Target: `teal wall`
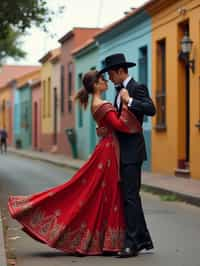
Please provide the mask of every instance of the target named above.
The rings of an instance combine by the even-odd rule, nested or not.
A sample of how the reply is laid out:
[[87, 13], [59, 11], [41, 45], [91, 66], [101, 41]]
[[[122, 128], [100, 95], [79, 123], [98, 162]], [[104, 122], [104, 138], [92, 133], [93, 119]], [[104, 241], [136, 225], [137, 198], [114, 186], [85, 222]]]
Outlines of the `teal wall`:
[[[76, 105], [76, 133], [77, 139], [78, 157], [82, 159], [87, 159], [94, 149], [97, 141], [96, 132], [96, 125], [90, 111], [90, 103], [86, 110], [81, 109], [78, 103]], [[95, 42], [74, 57], [75, 69], [76, 69], [75, 78], [75, 87], [77, 92], [82, 85], [81, 78], [80, 74], [84, 75], [88, 71], [93, 68], [97, 68], [98, 56], [98, 51]], [[91, 95], [90, 98], [91, 101]]]
[[28, 85], [18, 89], [16, 89], [14, 99], [15, 103], [14, 112], [14, 137], [16, 143], [16, 139], [20, 139], [22, 144], [22, 148], [30, 148], [32, 145], [32, 94], [31, 89]]
[[[147, 55], [146, 61], [147, 63], [147, 85], [151, 95], [152, 72], [151, 65], [151, 19], [147, 13], [143, 11], [131, 17], [125, 21], [116, 26], [110, 32], [106, 32], [98, 37], [97, 36], [97, 41], [99, 44], [99, 48], [98, 65], [100, 69], [102, 66], [102, 62], [106, 56], [116, 53], [124, 53], [126, 57], [127, 61], [135, 62], [137, 66], [129, 69], [129, 74], [134, 77], [135, 81], [139, 81], [143, 75], [143, 71], [139, 67], [141, 60], [141, 52], [146, 47]], [[147, 150], [148, 160], [144, 164], [144, 169], [151, 170], [151, 119], [148, 117], [143, 126], [146, 145]], [[106, 99], [113, 102], [115, 95], [115, 90], [111, 82], [109, 84], [109, 89], [106, 93]]]

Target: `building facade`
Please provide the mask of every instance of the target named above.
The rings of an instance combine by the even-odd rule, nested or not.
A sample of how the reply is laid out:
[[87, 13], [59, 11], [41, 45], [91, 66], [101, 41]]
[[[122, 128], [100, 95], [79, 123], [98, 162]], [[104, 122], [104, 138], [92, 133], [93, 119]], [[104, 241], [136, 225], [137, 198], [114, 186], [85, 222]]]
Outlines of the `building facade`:
[[1, 105], [0, 110], [0, 128], [5, 128], [8, 134], [8, 140], [7, 138], [8, 144], [11, 144], [13, 139], [12, 136], [13, 133], [12, 128], [12, 114], [13, 108], [12, 110], [13, 94], [13, 82], [9, 82], [8, 84], [1, 88], [0, 95], [0, 101]]
[[54, 131], [53, 110], [52, 106], [53, 96], [52, 79], [53, 73], [53, 67], [52, 60], [60, 54], [60, 48], [56, 48], [56, 49], [50, 51], [41, 58], [40, 61], [42, 63], [41, 74], [41, 114], [40, 112], [41, 118], [41, 136], [40, 145], [41, 150], [50, 152], [54, 150]]
[[[170, 174], [189, 176], [193, 178], [200, 178], [199, 157], [200, 159], [200, 61], [200, 5], [199, 0], [190, 1], [186, 0], [174, 1], [170, 0], [166, 1], [162, 0], [152, 1], [146, 6], [146, 9], [152, 17], [152, 82], [153, 94], [157, 108], [157, 116], [153, 121], [152, 148], [152, 170], [156, 172], [164, 172]], [[181, 48], [181, 44], [188, 36], [193, 42], [193, 46], [190, 53], [186, 53]]]
[[40, 67], [38, 67], [37, 70], [27, 74], [15, 80], [16, 84], [15, 90], [13, 91], [14, 97], [13, 95], [14, 100], [13, 103], [13, 118], [14, 116], [13, 122], [13, 126], [14, 130], [13, 135], [13, 139], [14, 145], [19, 146], [26, 149], [32, 147], [32, 83], [39, 78], [40, 78]]
[[[84, 159], [88, 159], [89, 156], [93, 151], [97, 141], [96, 130], [96, 125], [91, 113], [90, 105], [91, 103], [91, 97], [90, 95], [89, 104], [85, 111], [77, 102], [76, 107], [76, 127], [75, 127], [77, 134], [77, 142], [78, 154], [79, 158]], [[85, 43], [82, 47], [80, 47], [73, 52], [75, 68], [76, 68], [75, 80], [75, 84], [76, 92], [82, 88], [82, 79], [84, 74], [89, 71], [97, 69], [98, 59], [98, 45], [94, 39], [91, 39]]]
[[14, 144], [15, 146], [15, 125], [17, 121], [15, 120], [19, 119], [19, 115], [15, 117], [16, 98], [17, 98], [16, 94], [17, 86], [23, 82], [25, 82], [28, 80], [37, 73], [39, 67], [35, 66], [25, 66], [9, 65], [5, 65], [0, 68], [0, 128], [4, 128], [7, 130], [8, 134], [8, 143], [9, 145]]
[[[75, 28], [70, 31], [59, 40], [61, 44], [61, 100], [60, 104], [61, 120], [61, 125], [59, 138], [58, 143], [58, 151], [69, 156], [76, 157], [78, 156], [76, 151], [73, 149], [67, 136], [66, 130], [75, 130], [75, 105], [73, 102], [72, 98], [75, 93], [75, 74], [76, 72], [74, 64], [72, 55], [72, 51], [78, 47], [79, 47], [94, 35], [99, 29], [93, 28]], [[77, 134], [77, 132], [74, 133]]]

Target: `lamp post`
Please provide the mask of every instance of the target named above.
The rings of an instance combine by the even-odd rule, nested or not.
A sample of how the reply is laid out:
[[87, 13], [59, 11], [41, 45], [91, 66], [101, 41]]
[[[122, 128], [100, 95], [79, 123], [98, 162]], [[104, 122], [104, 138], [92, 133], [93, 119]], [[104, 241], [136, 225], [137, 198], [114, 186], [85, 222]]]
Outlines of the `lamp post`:
[[194, 59], [190, 60], [189, 56], [192, 50], [193, 41], [190, 38], [187, 31], [184, 34], [184, 35], [181, 41], [181, 50], [179, 56], [180, 59], [184, 60], [185, 63], [188, 68], [192, 68], [191, 69], [194, 74], [195, 68], [195, 63]]
[[186, 30], [182, 39], [180, 42], [181, 49], [179, 55], [179, 59], [184, 62], [185, 68], [185, 115], [185, 132], [186, 136], [185, 141], [185, 163], [189, 163], [190, 157], [190, 70], [191, 68], [193, 74], [195, 70], [195, 64], [194, 59], [190, 61], [190, 54], [192, 50], [193, 41], [190, 38], [187, 30]]

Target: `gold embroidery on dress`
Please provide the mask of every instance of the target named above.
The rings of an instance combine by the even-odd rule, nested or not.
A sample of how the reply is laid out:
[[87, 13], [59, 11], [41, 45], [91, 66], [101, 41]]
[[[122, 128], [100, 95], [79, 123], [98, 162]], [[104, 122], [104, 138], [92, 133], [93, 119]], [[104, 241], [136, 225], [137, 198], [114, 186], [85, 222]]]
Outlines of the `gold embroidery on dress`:
[[91, 232], [87, 227], [86, 223], [83, 223], [79, 229], [73, 230], [69, 228], [64, 231], [57, 242], [56, 243], [55, 247], [72, 252], [76, 251], [76, 247], [85, 252], [88, 251], [101, 252], [103, 248], [111, 249], [120, 248], [122, 247], [124, 238], [124, 232], [125, 231], [120, 228], [110, 228], [110, 227], [105, 231], [106, 226], [107, 224], [107, 220], [105, 220], [103, 224], [103, 228], [101, 231], [97, 231]]
[[32, 215], [31, 217], [30, 224], [33, 228], [37, 226], [44, 220], [44, 213], [42, 211], [38, 210], [36, 210]]
[[58, 208], [52, 215], [45, 215], [45, 212], [40, 210], [41, 209], [36, 209], [32, 215], [31, 214], [30, 222], [30, 226], [33, 228], [37, 229], [37, 230], [40, 235], [49, 237], [51, 240], [51, 241], [55, 240], [53, 238], [58, 236], [61, 230], [63, 230], [64, 225], [62, 224], [58, 224], [58, 218], [61, 214], [61, 212]]
[[20, 207], [26, 203], [28, 203], [28, 202], [30, 198], [30, 196], [15, 196], [11, 197], [11, 199], [13, 203], [13, 207], [17, 208]]
[[91, 232], [88, 230], [87, 230], [85, 235], [84, 236], [84, 237], [82, 241], [82, 249], [86, 251], [86, 249], [87, 251], [90, 247], [92, 236]]
[[103, 189], [106, 185], [106, 184], [105, 180], [103, 180], [101, 186]]
[[119, 228], [114, 229], [109, 227], [107, 232], [106, 233], [106, 240], [109, 244], [110, 243], [111, 248], [114, 248], [115, 246], [119, 246], [119, 244], [122, 244], [124, 237], [124, 231], [123, 231]]
[[118, 211], [118, 207], [116, 205], [114, 208], [114, 212], [117, 212]]
[[57, 240], [57, 239], [62, 231], [64, 230], [65, 226], [62, 224], [55, 224], [55, 225], [50, 232], [49, 238], [51, 242]]
[[87, 225], [86, 222], [82, 222], [84, 223], [81, 223], [81, 228], [84, 229], [88, 226]]
[[79, 206], [82, 207], [84, 202], [82, 200], [80, 201], [79, 202]]
[[107, 196], [105, 194], [104, 198], [104, 202], [107, 202], [108, 200]]
[[103, 164], [101, 163], [99, 163], [98, 166], [99, 169], [103, 169]]
[[109, 168], [111, 164], [111, 160], [108, 160], [107, 163], [108, 168]]

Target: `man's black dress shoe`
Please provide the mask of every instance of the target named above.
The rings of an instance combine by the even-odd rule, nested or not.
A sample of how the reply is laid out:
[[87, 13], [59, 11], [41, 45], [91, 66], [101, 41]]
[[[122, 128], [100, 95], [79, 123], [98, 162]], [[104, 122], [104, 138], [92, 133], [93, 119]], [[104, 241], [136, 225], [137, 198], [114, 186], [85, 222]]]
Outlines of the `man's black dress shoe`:
[[117, 257], [119, 258], [123, 258], [134, 257], [138, 256], [138, 251], [134, 249], [130, 248], [125, 248], [123, 249], [117, 253]]
[[154, 249], [154, 247], [152, 241], [146, 241], [148, 242], [144, 242], [139, 245], [137, 249], [139, 251], [144, 250], [142, 249], [149, 250]]

